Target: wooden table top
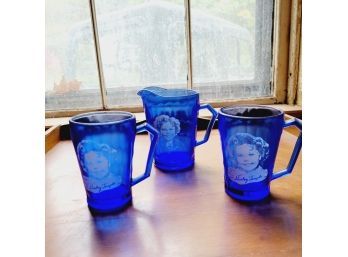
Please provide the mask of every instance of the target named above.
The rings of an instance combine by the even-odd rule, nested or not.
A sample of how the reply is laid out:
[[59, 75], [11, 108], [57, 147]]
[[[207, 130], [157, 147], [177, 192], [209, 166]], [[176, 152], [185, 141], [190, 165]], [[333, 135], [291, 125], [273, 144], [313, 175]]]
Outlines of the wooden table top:
[[[255, 257], [266, 256], [288, 257], [301, 256], [302, 244], [302, 160], [301, 153], [291, 175], [271, 182], [271, 199], [257, 204], [242, 204], [232, 199], [224, 192], [223, 167], [219, 135], [217, 130], [213, 130], [210, 139], [207, 143], [196, 148], [196, 160], [194, 169], [186, 172], [169, 174], [161, 172], [154, 167], [149, 178], [133, 187], [133, 204], [121, 213], [105, 216], [93, 217], [87, 207], [85, 193], [77, 161], [71, 141], [62, 141], [46, 154], [46, 256], [79, 256], [83, 257], [108, 256], [149, 256], [208, 257], [229, 256], [238, 257], [251, 256]], [[144, 168], [149, 144], [148, 135], [138, 135], [136, 139], [133, 166], [133, 176], [140, 174]], [[274, 170], [284, 169], [287, 164], [295, 142], [296, 136], [284, 130]], [[204, 132], [198, 131], [198, 137], [202, 138]]]

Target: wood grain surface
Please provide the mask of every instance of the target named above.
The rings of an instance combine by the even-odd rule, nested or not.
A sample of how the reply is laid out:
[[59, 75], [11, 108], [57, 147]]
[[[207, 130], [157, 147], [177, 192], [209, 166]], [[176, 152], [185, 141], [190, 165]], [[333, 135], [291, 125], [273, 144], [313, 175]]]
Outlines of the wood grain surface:
[[[193, 170], [180, 173], [165, 174], [153, 167], [151, 177], [133, 187], [133, 204], [121, 213], [103, 216], [92, 216], [87, 208], [85, 193], [76, 158], [71, 141], [62, 141], [46, 154], [46, 256], [52, 257], [71, 256], [91, 257], [100, 256], [107, 256], [214, 257], [226, 256], [237, 257], [252, 256], [257, 257], [284, 256], [288, 257], [301, 256], [302, 224], [302, 184], [301, 153], [291, 175], [272, 182], [270, 199], [257, 204], [242, 204], [230, 198], [224, 191], [222, 154], [218, 131], [213, 130], [209, 142], [196, 148], [196, 163]], [[136, 139], [133, 170], [133, 176], [140, 174], [144, 169], [149, 143], [148, 135], [138, 135]], [[287, 164], [297, 136], [284, 131], [278, 153], [275, 170], [283, 169]], [[199, 131], [198, 137], [203, 138], [203, 132]]]

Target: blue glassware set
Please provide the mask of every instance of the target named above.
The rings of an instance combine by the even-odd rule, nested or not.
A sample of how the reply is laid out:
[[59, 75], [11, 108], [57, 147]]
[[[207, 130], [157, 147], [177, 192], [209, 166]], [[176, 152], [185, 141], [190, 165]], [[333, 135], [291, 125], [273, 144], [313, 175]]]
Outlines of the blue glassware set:
[[[222, 108], [218, 114], [209, 104], [199, 104], [199, 94], [193, 90], [179, 89], [166, 89], [158, 87], [147, 87], [137, 93], [142, 99], [146, 117], [146, 123], [137, 126], [133, 113], [117, 111], [94, 112], [82, 114], [72, 117], [69, 122], [72, 141], [74, 146], [87, 196], [87, 203], [92, 212], [104, 213], [121, 210], [130, 204], [132, 199], [131, 187], [150, 176], [153, 160], [156, 167], [165, 172], [175, 172], [191, 169], [194, 164], [194, 148], [208, 141], [212, 127], [218, 116], [218, 128], [220, 135], [223, 159], [225, 188], [226, 193], [233, 198], [242, 201], [259, 201], [270, 195], [270, 182], [275, 179], [291, 173], [301, 149], [302, 143], [302, 131], [299, 135], [287, 168], [283, 171], [273, 172], [278, 147], [283, 128], [290, 126], [295, 126], [301, 131], [303, 123], [298, 119], [284, 121], [284, 112], [271, 107], [255, 105], [244, 105]], [[132, 162], [135, 138], [136, 134], [145, 131], [149, 131], [151, 142], [144, 174], [132, 179]], [[208, 126], [204, 138], [200, 141], [196, 140], [198, 113], [202, 109], [207, 109], [213, 114]]]

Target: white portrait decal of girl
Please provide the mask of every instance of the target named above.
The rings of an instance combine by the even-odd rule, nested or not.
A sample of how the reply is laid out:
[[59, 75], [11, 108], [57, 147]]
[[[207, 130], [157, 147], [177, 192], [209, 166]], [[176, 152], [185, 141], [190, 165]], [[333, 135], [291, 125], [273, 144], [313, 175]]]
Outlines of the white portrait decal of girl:
[[269, 151], [269, 144], [265, 140], [260, 137], [256, 137], [248, 133], [238, 133], [230, 137], [227, 143], [227, 151], [230, 162], [228, 169], [228, 175], [231, 180], [239, 184], [245, 184], [258, 182], [262, 181], [267, 178], [268, 173], [267, 169], [263, 169], [262, 165], [268, 157]]
[[174, 117], [171, 117], [167, 115], [160, 115], [155, 118], [154, 125], [154, 127], [158, 130], [160, 134], [159, 141], [157, 144], [156, 149], [157, 152], [168, 151], [178, 150], [179, 148], [183, 146], [183, 144], [177, 136], [181, 130], [180, 125], [180, 121]]
[[77, 150], [77, 154], [82, 170], [82, 174], [83, 180], [86, 190], [95, 193], [99, 193], [106, 190], [109, 190], [118, 186], [121, 184], [122, 178], [113, 171], [111, 169], [111, 164], [113, 160], [117, 157], [117, 150], [105, 144], [98, 144], [92, 141], [88, 140], [82, 140], [78, 145]]

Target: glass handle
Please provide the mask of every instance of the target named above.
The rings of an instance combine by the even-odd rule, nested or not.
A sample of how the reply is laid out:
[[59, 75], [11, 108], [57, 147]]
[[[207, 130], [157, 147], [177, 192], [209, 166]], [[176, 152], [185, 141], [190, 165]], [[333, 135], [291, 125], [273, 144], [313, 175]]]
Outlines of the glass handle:
[[285, 122], [283, 128], [289, 127], [292, 126], [296, 126], [300, 131], [300, 133], [298, 137], [292, 154], [290, 160], [286, 169], [282, 170], [272, 174], [271, 180], [273, 180], [279, 178], [283, 176], [291, 173], [293, 169], [299, 154], [301, 150], [302, 144], [302, 121], [296, 118]]
[[212, 113], [212, 117], [210, 121], [206, 130], [206, 132], [204, 138], [200, 141], [196, 141], [196, 146], [198, 146], [207, 142], [209, 138], [211, 131], [212, 128], [218, 115], [218, 114], [210, 104], [201, 104], [199, 110], [203, 109], [207, 109]]
[[159, 134], [157, 130], [150, 125], [146, 123], [147, 124], [142, 124], [136, 127], [136, 134], [140, 133], [144, 131], [148, 131], [152, 136], [151, 137], [151, 142], [147, 160], [144, 174], [132, 179], [132, 183], [131, 185], [133, 186], [145, 179], [149, 177], [151, 172], [153, 159], [154, 155], [155, 146], [157, 142]]

